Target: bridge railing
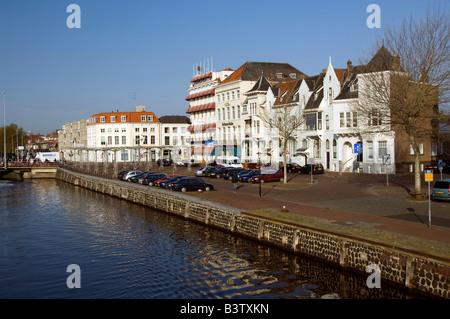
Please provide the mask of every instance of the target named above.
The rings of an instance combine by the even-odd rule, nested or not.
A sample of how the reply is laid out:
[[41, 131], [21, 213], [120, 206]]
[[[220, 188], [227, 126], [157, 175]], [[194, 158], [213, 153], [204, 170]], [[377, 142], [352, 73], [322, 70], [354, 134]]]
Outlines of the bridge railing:
[[[62, 166], [62, 162], [32, 162], [34, 163], [28, 162], [12, 161], [8, 161], [10, 162], [7, 162], [7, 168], [11, 168], [40, 167], [57, 167]], [[1, 161], [0, 167], [4, 167], [4, 163], [2, 162]]]

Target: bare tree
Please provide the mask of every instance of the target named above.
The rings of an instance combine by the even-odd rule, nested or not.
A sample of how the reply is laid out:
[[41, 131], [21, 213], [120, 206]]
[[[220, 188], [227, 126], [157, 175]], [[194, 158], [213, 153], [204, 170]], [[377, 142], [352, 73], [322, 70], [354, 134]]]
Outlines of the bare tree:
[[449, 21], [448, 10], [428, 10], [423, 18], [415, 20], [412, 16], [404, 19], [402, 24], [398, 28], [391, 26], [385, 29], [384, 39], [378, 41], [376, 48], [377, 52], [369, 62], [361, 69], [358, 79], [358, 99], [356, 99], [355, 107], [366, 126], [367, 131], [379, 132], [386, 131], [395, 131], [405, 135], [410, 144], [414, 154], [415, 192], [421, 192], [420, 166], [420, 146], [423, 139], [436, 137], [438, 130], [438, 125], [441, 114], [438, 109], [439, 104], [444, 111], [448, 105], [450, 68], [449, 39]]
[[266, 109], [260, 109], [259, 116], [264, 123], [266, 123], [270, 130], [275, 131], [278, 138], [282, 141], [283, 153], [283, 158], [284, 176], [283, 183], [287, 183], [287, 176], [286, 157], [287, 145], [290, 138], [292, 138], [295, 132], [305, 121], [303, 114], [298, 103], [289, 103], [277, 106], [272, 106]]

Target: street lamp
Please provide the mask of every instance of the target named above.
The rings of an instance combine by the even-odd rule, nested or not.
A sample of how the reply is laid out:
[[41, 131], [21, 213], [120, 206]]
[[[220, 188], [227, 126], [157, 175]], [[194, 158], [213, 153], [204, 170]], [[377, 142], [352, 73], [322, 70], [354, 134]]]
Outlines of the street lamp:
[[6, 94], [4, 90], [2, 94], [3, 94], [4, 110], [4, 134], [3, 138], [4, 142], [4, 153], [3, 158], [4, 166], [5, 170], [7, 168], [6, 153], [6, 107], [5, 96]]

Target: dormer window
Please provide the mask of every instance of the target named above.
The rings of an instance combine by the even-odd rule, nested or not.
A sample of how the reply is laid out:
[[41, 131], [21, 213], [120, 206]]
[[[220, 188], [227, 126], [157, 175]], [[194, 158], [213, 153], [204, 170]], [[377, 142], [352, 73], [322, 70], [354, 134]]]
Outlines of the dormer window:
[[356, 82], [354, 85], [353, 83], [350, 87], [350, 91], [353, 92], [358, 91], [358, 85]]
[[276, 73], [276, 77], [279, 79], [283, 78], [282, 77], [282, 73]]

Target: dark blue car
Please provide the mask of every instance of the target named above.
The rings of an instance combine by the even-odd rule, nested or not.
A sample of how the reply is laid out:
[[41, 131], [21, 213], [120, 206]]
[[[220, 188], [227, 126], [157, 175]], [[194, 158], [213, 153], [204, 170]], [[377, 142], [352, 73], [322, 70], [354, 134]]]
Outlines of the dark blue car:
[[239, 173], [238, 176], [238, 180], [242, 182], [248, 182], [251, 177], [256, 175], [259, 174], [259, 170], [247, 170], [247, 171]]

